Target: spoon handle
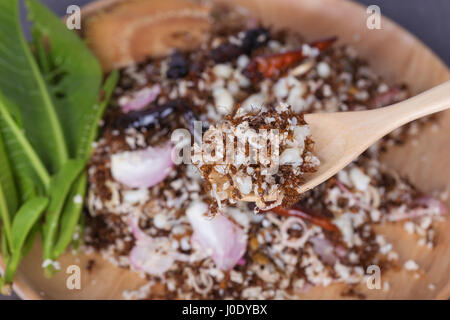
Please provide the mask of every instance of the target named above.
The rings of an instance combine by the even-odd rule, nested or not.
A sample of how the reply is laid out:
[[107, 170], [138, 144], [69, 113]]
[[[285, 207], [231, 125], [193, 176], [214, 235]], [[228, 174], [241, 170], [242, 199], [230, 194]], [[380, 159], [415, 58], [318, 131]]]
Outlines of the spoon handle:
[[386, 131], [389, 132], [407, 123], [422, 117], [450, 108], [450, 80], [439, 85], [420, 94], [406, 100], [387, 107], [371, 111], [382, 115], [386, 122]]

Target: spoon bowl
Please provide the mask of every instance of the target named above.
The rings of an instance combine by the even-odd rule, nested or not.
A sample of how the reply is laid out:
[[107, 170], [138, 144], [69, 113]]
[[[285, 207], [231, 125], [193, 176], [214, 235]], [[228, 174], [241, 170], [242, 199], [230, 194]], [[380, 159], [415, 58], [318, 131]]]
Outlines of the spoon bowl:
[[[387, 107], [365, 111], [340, 112], [332, 113], [320, 113], [306, 114], [304, 117], [310, 128], [311, 136], [315, 143], [314, 148], [314, 153], [319, 159], [321, 163], [316, 172], [304, 174], [305, 182], [297, 189], [298, 193], [303, 193], [315, 187], [330, 178], [359, 156], [379, 139], [403, 125], [424, 116], [450, 108], [450, 80], [418, 95]], [[215, 184], [219, 189], [226, 182], [226, 178], [219, 175], [210, 175], [210, 182]], [[254, 203], [260, 199], [255, 194], [251, 193], [243, 196], [240, 200]], [[277, 194], [270, 194], [261, 199], [267, 202], [277, 200]]]

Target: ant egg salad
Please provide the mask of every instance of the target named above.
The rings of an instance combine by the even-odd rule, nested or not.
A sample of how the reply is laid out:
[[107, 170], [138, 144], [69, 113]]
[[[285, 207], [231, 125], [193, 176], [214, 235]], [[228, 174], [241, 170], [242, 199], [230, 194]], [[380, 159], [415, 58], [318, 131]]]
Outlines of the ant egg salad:
[[[389, 225], [404, 226], [413, 241], [431, 250], [441, 242], [438, 225], [446, 216], [445, 200], [448, 196], [445, 190], [427, 193], [385, 164], [383, 154], [393, 146], [415, 138], [426, 123], [433, 123], [430, 118], [414, 122], [383, 138], [347, 167], [326, 182], [300, 195], [297, 190], [309, 173], [321, 169], [314, 150], [315, 131], [309, 129], [302, 115], [323, 112], [369, 110], [392, 104], [408, 97], [408, 87], [403, 84], [388, 83], [375, 73], [353, 48], [336, 42], [336, 37], [307, 41], [295, 31], [269, 29], [245, 13], [221, 7], [211, 10], [211, 28], [200, 45], [193, 50], [175, 50], [164, 56], [152, 57], [122, 68], [88, 164], [84, 242], [85, 253], [96, 252], [118, 267], [128, 269], [144, 279], [142, 286], [127, 282], [123, 297], [129, 299], [297, 299], [314, 287], [342, 284], [342, 294], [360, 298], [364, 292], [357, 285], [366, 286], [367, 266], [378, 265], [383, 270], [397, 272], [412, 256], [404, 254], [381, 232]], [[421, 265], [410, 262], [404, 267], [412, 280], [423, 274]], [[96, 272], [104, 272], [96, 263], [89, 266]]]
[[296, 190], [303, 183], [303, 174], [316, 171], [320, 161], [313, 153], [314, 142], [311, 138], [309, 127], [305, 121], [302, 114], [294, 113], [289, 105], [282, 103], [275, 106], [265, 107], [239, 108], [223, 122], [210, 126], [203, 136], [202, 142], [194, 144], [193, 162], [198, 168], [207, 182], [207, 187], [215, 201], [212, 205], [212, 212], [220, 210], [225, 203], [233, 204], [240, 200], [255, 202], [257, 211], [262, 210], [269, 210], [282, 204], [286, 206], [298, 202], [300, 194]]

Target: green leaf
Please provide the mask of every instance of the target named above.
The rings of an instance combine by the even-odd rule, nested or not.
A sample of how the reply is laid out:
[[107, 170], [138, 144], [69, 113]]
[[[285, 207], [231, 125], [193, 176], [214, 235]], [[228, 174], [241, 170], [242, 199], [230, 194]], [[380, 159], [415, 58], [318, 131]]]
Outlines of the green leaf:
[[[3, 229], [2, 227], [1, 238], [1, 252], [2, 256], [5, 266], [7, 266], [10, 260], [10, 252], [8, 242], [6, 238], [5, 232], [3, 232], [4, 227]], [[0, 294], [9, 295], [11, 292], [11, 288], [10, 284], [6, 284], [5, 282], [5, 278], [1, 276], [0, 281]]]
[[40, 34], [33, 26], [31, 30], [34, 48], [36, 52], [36, 58], [39, 66], [43, 73], [46, 74], [50, 73], [51, 71], [50, 61], [49, 61], [44, 43]]
[[38, 232], [41, 228], [41, 224], [39, 222], [35, 224], [27, 236], [27, 237], [23, 246], [21, 254], [22, 254], [22, 258], [26, 256], [26, 255], [31, 249], [33, 245], [35, 239]]
[[[74, 157], [80, 153], [79, 149], [85, 149], [84, 144], [89, 140], [92, 124], [98, 122], [97, 116], [99, 107], [97, 103], [102, 80], [102, 71], [96, 58], [77, 34], [67, 28], [63, 22], [48, 9], [37, 1], [33, 0], [26, 0], [30, 20], [33, 22], [34, 35], [40, 35], [40, 40], [44, 41], [48, 39], [49, 46], [48, 55], [52, 71], [56, 70], [58, 79], [51, 84], [57, 92], [63, 93], [55, 98], [56, 108], [59, 118], [62, 124], [69, 151], [69, 156]], [[45, 65], [45, 59], [41, 57], [41, 65]]]
[[4, 225], [2, 229], [1, 236], [1, 251], [3, 259], [6, 265], [6, 261], [9, 259], [10, 255], [10, 251], [8, 243], [8, 241], [6, 238], [6, 234], [3, 230], [4, 230]]
[[113, 70], [110, 74], [105, 81], [102, 91], [103, 91], [103, 97], [102, 101], [98, 103], [95, 108], [85, 125], [84, 130], [85, 130], [82, 136], [83, 138], [78, 149], [77, 153], [77, 157], [86, 158], [90, 156], [92, 148], [92, 144], [96, 139], [98, 132], [98, 126], [101, 119], [117, 84], [119, 77], [119, 73], [117, 70]]
[[36, 197], [31, 199], [21, 206], [19, 210], [16, 214], [12, 226], [12, 254], [7, 262], [4, 274], [4, 282], [7, 284], [12, 283], [16, 271], [20, 260], [23, 256], [23, 247], [28, 236], [32, 231], [37, 222], [44, 211], [48, 204], [48, 199], [44, 197]]
[[18, 204], [18, 198], [17, 191], [10, 165], [10, 162], [8, 157], [3, 143], [3, 138], [0, 130], [0, 185], [3, 189], [3, 192], [6, 199], [7, 206], [9, 213], [13, 214], [17, 210]]
[[[55, 259], [61, 255], [65, 250], [71, 241], [72, 239], [82, 212], [83, 206], [83, 202], [85, 194], [86, 190], [87, 182], [87, 174], [83, 173], [77, 180], [72, 187], [72, 189], [69, 195], [61, 217], [60, 228], [59, 233], [59, 237], [54, 248], [53, 255], [53, 259]], [[76, 201], [79, 197], [83, 200], [80, 202]]]
[[[32, 23], [32, 51], [24, 38], [20, 25], [18, 0], [0, 0], [0, 138], [4, 138], [2, 145], [0, 140], [0, 209], [3, 222], [2, 233], [2, 250], [7, 256], [7, 266], [4, 278], [0, 279], [0, 287], [11, 282], [20, 260], [32, 246], [37, 230], [42, 230], [44, 258], [53, 260], [63, 252], [73, 238], [76, 228], [83, 224], [82, 204], [73, 201], [78, 194], [84, 200], [87, 177], [86, 173], [80, 175], [91, 153], [92, 143], [97, 137], [98, 125], [118, 80], [118, 71], [112, 72], [105, 82], [101, 98], [99, 93], [102, 81], [102, 72], [97, 60], [77, 34], [69, 30], [59, 18], [36, 0], [25, 0]], [[31, 205], [37, 199], [48, 199], [48, 208], [45, 214], [45, 224], [40, 224], [39, 217], [43, 210], [35, 202], [34, 211]], [[14, 216], [20, 202], [25, 203]]]
[[21, 206], [15, 217], [13, 221], [12, 228], [12, 253], [20, 253], [27, 237], [30, 232], [42, 214], [49, 203], [48, 198], [44, 197], [34, 197]]
[[52, 96], [25, 39], [22, 34], [19, 16], [19, 0], [0, 0], [0, 88], [6, 97], [20, 108], [25, 133], [31, 144], [50, 171], [54, 172], [67, 160], [68, 154], [63, 132], [56, 111]]
[[11, 218], [13, 213], [17, 210], [18, 204], [18, 198], [16, 188], [10, 167], [9, 160], [4, 147], [2, 135], [0, 131], [0, 220], [3, 225], [3, 232], [5, 233], [5, 237], [10, 246], [12, 241], [11, 234]]
[[48, 172], [35, 151], [25, 136], [22, 130], [14, 120], [8, 110], [11, 110], [11, 104], [0, 92], [0, 131], [4, 139], [6, 150], [9, 156], [11, 166], [13, 167], [15, 173], [21, 173], [33, 179], [36, 185], [40, 185], [48, 187], [50, 180]]
[[27, 176], [20, 172], [19, 171], [16, 175], [16, 179], [20, 196], [20, 199], [21, 203], [25, 203], [27, 201], [31, 198], [38, 195], [36, 186], [34, 184], [32, 179], [28, 176]]
[[0, 220], [2, 223], [3, 227], [3, 231], [5, 235], [5, 238], [10, 248], [12, 241], [12, 239], [10, 211], [8, 210], [8, 206], [4, 193], [2, 185], [0, 185]]
[[54, 244], [58, 229], [61, 212], [66, 201], [67, 197], [72, 185], [77, 177], [83, 169], [85, 165], [85, 160], [75, 160], [71, 159], [64, 164], [64, 165], [51, 179], [49, 191], [50, 203], [45, 216], [45, 224], [43, 230], [43, 242], [44, 259], [53, 259], [52, 252], [53, 252]]
[[83, 239], [84, 239], [82, 235], [83, 235], [85, 228], [86, 221], [85, 216], [86, 215], [82, 214], [81, 213], [79, 221], [77, 223], [75, 230], [79, 235], [80, 236], [76, 238], [72, 237], [71, 248], [77, 253], [83, 243]]

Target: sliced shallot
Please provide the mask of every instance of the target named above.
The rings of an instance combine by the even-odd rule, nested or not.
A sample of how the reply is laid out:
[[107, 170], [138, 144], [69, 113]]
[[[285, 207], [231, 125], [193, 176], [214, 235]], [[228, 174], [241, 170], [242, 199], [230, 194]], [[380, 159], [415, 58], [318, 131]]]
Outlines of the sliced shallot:
[[130, 265], [135, 269], [149, 274], [156, 275], [161, 275], [165, 273], [171, 267], [175, 260], [174, 256], [169, 252], [167, 252], [163, 249], [166, 247], [163, 242], [168, 239], [162, 238], [156, 238], [148, 242], [144, 242], [136, 244], [131, 251], [129, 257]]
[[147, 149], [135, 151], [130, 151], [114, 154], [111, 157], [111, 172], [114, 179], [119, 182], [131, 188], [149, 188], [164, 180], [171, 170], [173, 165], [172, 156], [172, 147], [169, 143], [160, 147], [148, 147]]
[[128, 112], [136, 110], [140, 110], [146, 107], [152, 102], [156, 100], [161, 91], [161, 88], [159, 84], [157, 84], [149, 88], [147, 87], [136, 92], [132, 98], [124, 103], [121, 107], [124, 112]]
[[[302, 219], [295, 217], [288, 217], [281, 225], [280, 230], [282, 237], [282, 242], [285, 246], [293, 248], [301, 248], [305, 244], [308, 239], [310, 235], [306, 226]], [[302, 236], [294, 239], [290, 239], [289, 232], [290, 228], [298, 228], [299, 226], [302, 232]]]
[[415, 204], [426, 206], [428, 208], [437, 208], [439, 212], [439, 214], [443, 215], [447, 213], [447, 209], [443, 203], [439, 200], [431, 196], [425, 196], [419, 198], [414, 201]]
[[319, 255], [323, 261], [331, 265], [333, 265], [337, 262], [339, 257], [343, 257], [347, 255], [347, 251], [342, 245], [338, 244], [333, 244], [330, 240], [323, 236], [315, 236], [310, 238], [309, 237], [309, 241], [312, 245], [315, 253]]
[[173, 264], [177, 260], [184, 261], [188, 261], [189, 257], [188, 256], [175, 251], [172, 247], [169, 239], [164, 237], [156, 237], [154, 238], [147, 235], [138, 227], [138, 218], [131, 218], [130, 221], [132, 232], [136, 240], [135, 245], [131, 251], [129, 257], [130, 265], [137, 270], [146, 273], [159, 276], [165, 273]]
[[221, 214], [218, 214], [210, 220], [203, 215], [208, 211], [208, 207], [206, 203], [199, 201], [194, 201], [186, 211], [187, 216], [192, 226], [194, 232], [191, 240], [196, 243], [210, 255], [217, 267], [223, 270], [228, 270], [233, 268], [240, 261], [244, 254], [247, 246], [247, 236], [243, 229]]
[[416, 199], [413, 203], [420, 206], [415, 208], [414, 208], [406, 212], [396, 212], [388, 217], [390, 221], [399, 221], [409, 219], [413, 219], [421, 217], [427, 215], [443, 215], [447, 212], [446, 208], [442, 202], [430, 196], [427, 196]]

